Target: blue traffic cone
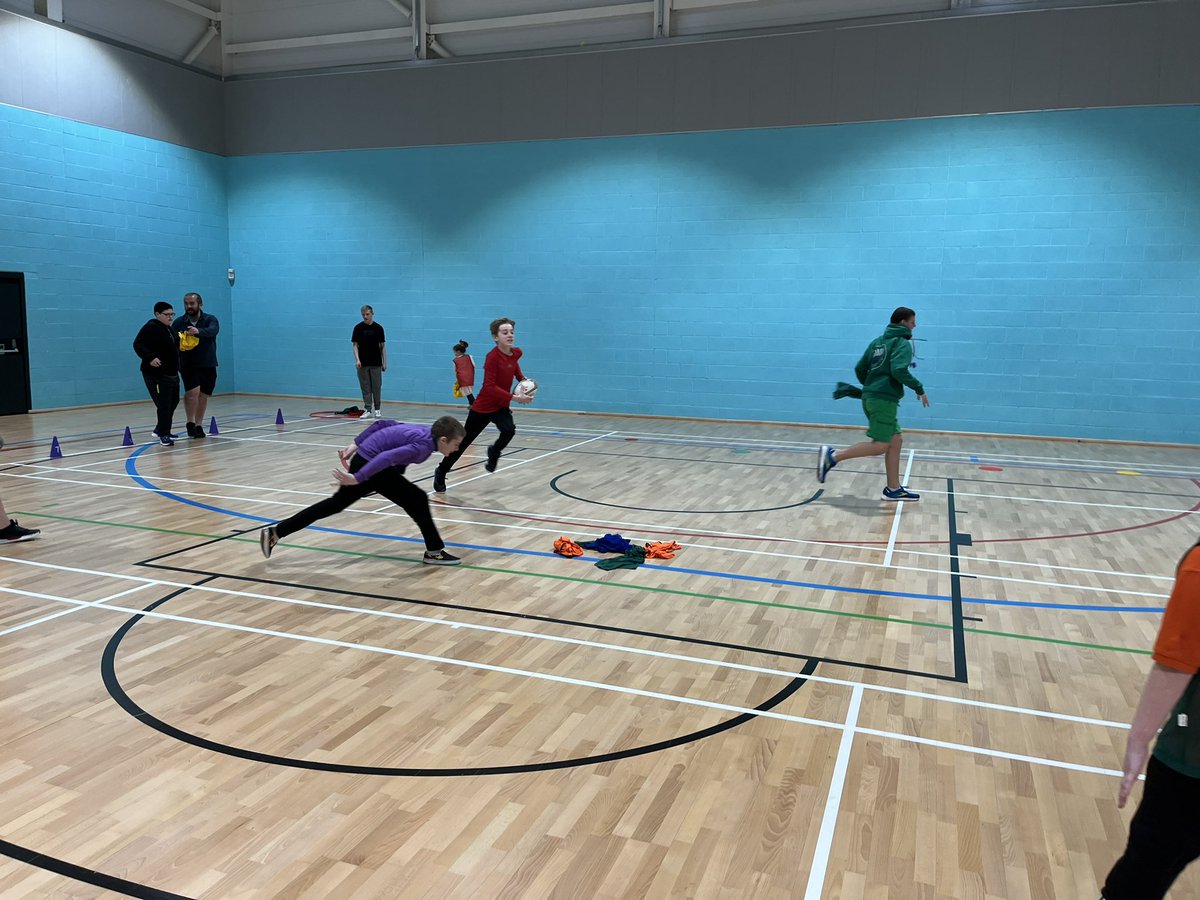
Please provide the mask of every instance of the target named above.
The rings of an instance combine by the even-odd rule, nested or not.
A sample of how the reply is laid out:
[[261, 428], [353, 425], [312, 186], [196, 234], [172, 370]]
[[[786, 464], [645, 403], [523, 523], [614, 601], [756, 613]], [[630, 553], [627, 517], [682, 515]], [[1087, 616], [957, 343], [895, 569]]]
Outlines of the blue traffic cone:
[[122, 446], [133, 446], [134, 443], [130, 427], [126, 426], [124, 431], [124, 435], [122, 441]]
[[219, 435], [217, 421], [215, 415], [211, 417], [210, 422], [208, 434], [212, 435]]
[[277, 411], [277, 415], [275, 423], [277, 425], [285, 425], [282, 410], [280, 407]]
[[54, 438], [53, 436], [50, 454], [50, 459], [60, 459], [64, 457], [60, 446], [59, 440], [56, 435]]

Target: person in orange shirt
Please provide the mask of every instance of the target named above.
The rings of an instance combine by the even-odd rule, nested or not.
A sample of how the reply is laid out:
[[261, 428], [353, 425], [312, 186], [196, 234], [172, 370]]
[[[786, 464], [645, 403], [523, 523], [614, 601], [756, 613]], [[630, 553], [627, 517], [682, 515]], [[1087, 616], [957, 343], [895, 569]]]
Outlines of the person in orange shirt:
[[[1117, 803], [1122, 809], [1149, 756], [1143, 798], [1132, 821], [1126, 851], [1106, 877], [1101, 900], [1156, 900], [1163, 897], [1181, 872], [1200, 855], [1200, 831], [1195, 818], [1200, 802], [1200, 659], [1200, 542], [1182, 558], [1153, 651], [1154, 665], [1146, 681], [1130, 731]], [[1151, 756], [1148, 746], [1157, 732], [1159, 736]]]

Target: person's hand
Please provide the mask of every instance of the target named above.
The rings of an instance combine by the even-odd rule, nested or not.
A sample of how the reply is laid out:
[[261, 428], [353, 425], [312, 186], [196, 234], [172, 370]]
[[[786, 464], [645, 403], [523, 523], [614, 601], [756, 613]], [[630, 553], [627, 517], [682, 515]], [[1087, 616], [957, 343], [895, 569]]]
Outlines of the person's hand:
[[387, 371], [387, 367], [386, 363], [381, 365], [381, 369], [382, 373]]
[[919, 395], [919, 399], [924, 407], [930, 407], [930, 402], [928, 396], [925, 394]]
[[520, 404], [527, 404], [532, 403], [533, 397], [528, 395], [513, 393], [513, 401]]
[[358, 449], [355, 443], [352, 442], [345, 448], [338, 451], [339, 459], [344, 468], [349, 469], [350, 463]]
[[155, 358], [150, 361], [149, 366], [156, 368], [161, 366], [161, 362], [159, 358]]
[[356, 359], [355, 366], [356, 364], [356, 369], [361, 369], [362, 365], [360, 361]]
[[334, 469], [333, 476], [336, 483], [342, 486], [352, 486], [358, 483], [355, 476], [344, 470]]
[[187, 333], [194, 336], [199, 336], [199, 331], [196, 326], [188, 326], [186, 330]]
[[1124, 808], [1129, 795], [1144, 767], [1149, 753], [1149, 747], [1148, 743], [1131, 739], [1127, 745], [1123, 766], [1123, 776], [1120, 784], [1118, 798], [1118, 808]]

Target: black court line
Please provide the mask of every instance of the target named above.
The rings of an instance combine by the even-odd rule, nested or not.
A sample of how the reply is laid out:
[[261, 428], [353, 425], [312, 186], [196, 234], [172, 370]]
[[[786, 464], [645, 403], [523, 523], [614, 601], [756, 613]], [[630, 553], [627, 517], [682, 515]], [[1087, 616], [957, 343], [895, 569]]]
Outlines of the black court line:
[[190, 900], [184, 896], [123, 879], [39, 853], [4, 840], [0, 840], [0, 855], [82, 882], [110, 891], [128, 896], [150, 900]]
[[255, 527], [166, 552], [136, 563], [147, 568], [205, 577], [209, 580], [223, 578], [231, 581], [307, 590], [335, 596], [357, 597], [422, 607], [474, 613], [512, 620], [540, 622], [608, 633], [646, 637], [688, 645], [702, 646], [753, 653], [781, 659], [811, 660], [849, 668], [906, 675], [941, 681], [958, 681], [959, 673], [946, 674], [806, 653], [771, 649], [663, 632], [656, 632], [613, 625], [561, 618], [502, 609], [480, 607], [446, 601], [423, 600], [320, 585], [166, 564], [163, 560], [217, 543], [238, 535], [259, 529]]
[[955, 680], [964, 684], [968, 681], [967, 670], [961, 589], [961, 578], [959, 562], [959, 546], [972, 546], [971, 535], [958, 532], [956, 521], [956, 511], [954, 497], [954, 479], [946, 478], [949, 527], [949, 543], [952, 626]]
[[[391, 777], [466, 777], [531, 773], [594, 765], [627, 759], [673, 748], [704, 739], [739, 726], [758, 717], [752, 713], [743, 713], [709, 727], [650, 744], [592, 756], [534, 763], [471, 767], [425, 768], [370, 766], [307, 760], [264, 753], [215, 741], [187, 732], [152, 715], [136, 703], [123, 688], [116, 674], [116, 654], [123, 639], [145, 615], [188, 590], [180, 588], [153, 602], [124, 623], [110, 639], [102, 655], [101, 672], [105, 687], [118, 705], [138, 721], [171, 738], [213, 752], [264, 764], [318, 771]], [[791, 678], [785, 686], [754, 708], [758, 712], [769, 711], [793, 695], [816, 669], [819, 661], [810, 659], [803, 668], [801, 675]]]
[[795, 503], [779, 506], [762, 508], [706, 510], [651, 508], [610, 503], [594, 500], [569, 493], [559, 486], [559, 481], [579, 470], [569, 470], [554, 477], [550, 482], [551, 489], [561, 495], [582, 503], [639, 512], [650, 512], [674, 514], [691, 514], [695, 515], [708, 514], [740, 514], [787, 510], [807, 505], [818, 499], [823, 493], [823, 489], [817, 489], [809, 498]]
[[[444, 601], [423, 600], [312, 584], [168, 565], [157, 562], [136, 563], [152, 569], [233, 581], [306, 590], [337, 596], [356, 597], [423, 607], [474, 613], [522, 621], [533, 621], [607, 633], [646, 637], [688, 645], [702, 646], [758, 654], [778, 658], [811, 661], [850, 668], [899, 674], [945, 681], [954, 681], [956, 676], [806, 653], [786, 651], [687, 636], [501, 609], [479, 607]], [[187, 552], [190, 547], [175, 552]]]

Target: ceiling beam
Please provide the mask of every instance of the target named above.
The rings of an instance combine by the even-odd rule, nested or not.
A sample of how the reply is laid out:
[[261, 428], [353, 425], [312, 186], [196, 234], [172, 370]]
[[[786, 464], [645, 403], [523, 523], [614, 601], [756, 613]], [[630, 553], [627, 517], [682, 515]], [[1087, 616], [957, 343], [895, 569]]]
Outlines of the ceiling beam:
[[207, 28], [204, 33], [187, 53], [182, 61], [186, 65], [191, 65], [194, 61], [204, 50], [213, 39], [219, 35], [219, 25], [215, 20], [211, 20]]
[[655, 15], [656, 0], [642, 0], [642, 2], [627, 3], [608, 6], [593, 7], [483, 19], [468, 20], [427, 25], [431, 34], [447, 34], [590, 21], [639, 15]]
[[221, 21], [222, 17], [222, 13], [219, 9], [214, 10], [188, 0], [158, 0], [161, 2], [169, 4], [203, 17], [209, 20]]
[[238, 43], [227, 43], [224, 49], [227, 54], [236, 55], [288, 49], [381, 41], [408, 40], [412, 35], [412, 27], [401, 27], [363, 31]]

